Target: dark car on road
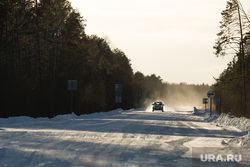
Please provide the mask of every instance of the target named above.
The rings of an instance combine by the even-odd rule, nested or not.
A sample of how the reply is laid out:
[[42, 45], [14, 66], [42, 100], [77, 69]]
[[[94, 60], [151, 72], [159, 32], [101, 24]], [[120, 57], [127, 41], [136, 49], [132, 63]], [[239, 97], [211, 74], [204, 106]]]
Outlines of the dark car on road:
[[153, 105], [152, 109], [153, 113], [155, 110], [161, 110], [163, 112], [164, 111], [163, 108], [164, 104], [162, 102], [158, 101], [155, 102], [151, 105]]

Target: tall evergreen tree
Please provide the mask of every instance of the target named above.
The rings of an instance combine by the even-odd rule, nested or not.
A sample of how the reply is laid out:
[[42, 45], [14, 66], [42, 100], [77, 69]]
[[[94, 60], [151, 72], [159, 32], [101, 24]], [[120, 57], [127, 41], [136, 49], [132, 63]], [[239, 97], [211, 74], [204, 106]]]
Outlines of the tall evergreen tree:
[[[236, 85], [240, 88], [237, 94], [241, 94], [240, 101], [241, 105], [240, 106], [241, 111], [246, 115], [247, 107], [247, 98], [248, 100], [247, 93], [247, 82], [246, 57], [247, 59], [246, 50], [246, 42], [247, 32], [249, 31], [249, 27], [250, 23], [248, 17], [245, 12], [239, 0], [228, 0], [227, 2], [226, 9], [222, 11], [222, 21], [220, 22], [221, 26], [220, 25], [221, 30], [218, 34], [218, 39], [215, 44], [214, 49], [216, 50], [215, 54], [218, 56], [224, 56], [228, 54], [233, 51], [235, 55], [234, 61], [231, 62], [231, 68], [230, 65], [226, 72], [232, 72], [230, 78], [234, 78], [226, 81], [230, 81], [232, 85]], [[227, 74], [220, 77], [225, 79], [225, 76], [230, 76]], [[235, 69], [233, 73], [231, 69]], [[220, 84], [224, 82], [219, 81]]]

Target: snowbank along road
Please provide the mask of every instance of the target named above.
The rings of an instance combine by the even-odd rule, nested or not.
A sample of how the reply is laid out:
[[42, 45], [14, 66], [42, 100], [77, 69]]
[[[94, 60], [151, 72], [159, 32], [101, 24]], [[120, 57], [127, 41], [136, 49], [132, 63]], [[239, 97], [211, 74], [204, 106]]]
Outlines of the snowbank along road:
[[146, 166], [150, 167], [159, 166], [192, 166], [192, 147], [215, 147], [221, 149], [227, 147], [221, 142], [243, 134], [242, 132], [234, 128], [222, 128], [203, 121], [202, 116], [193, 115], [192, 109], [176, 110], [170, 109], [164, 112], [158, 111], [152, 112], [148, 111], [134, 110], [126, 111], [119, 109], [105, 113], [97, 113], [89, 115], [77, 116], [73, 114], [71, 115], [58, 116], [52, 119], [42, 118], [35, 119], [27, 117], [19, 117], [4, 119], [0, 119], [0, 166], [9, 166], [30, 167], [37, 166], [41, 167], [46, 166], [76, 166], [93, 167], [112, 166], [116, 167], [123, 166]]

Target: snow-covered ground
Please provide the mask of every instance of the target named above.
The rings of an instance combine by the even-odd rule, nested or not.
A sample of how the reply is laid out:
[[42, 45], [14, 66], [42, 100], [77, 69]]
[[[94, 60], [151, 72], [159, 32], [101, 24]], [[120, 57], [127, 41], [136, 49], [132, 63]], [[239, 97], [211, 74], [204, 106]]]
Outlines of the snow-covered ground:
[[[158, 111], [150, 112], [150, 110], [134, 109], [126, 111], [119, 109], [104, 113], [97, 113], [88, 115], [76, 116], [75, 114], [58, 116], [52, 119], [42, 118], [17, 117], [5, 119], [0, 119], [0, 166], [21, 167], [67, 166], [100, 167], [105, 166], [110, 167], [129, 166], [146, 166], [150, 167], [157, 166], [192, 166], [192, 160], [200, 158], [192, 156], [192, 148], [196, 147], [207, 148], [214, 147], [219, 150], [222, 150], [229, 147], [244, 147], [249, 146], [249, 131], [250, 123], [248, 119], [240, 118], [233, 118], [224, 114], [219, 117], [214, 113], [212, 118], [208, 118], [208, 114], [198, 110], [193, 111], [193, 108], [188, 108], [179, 107], [175, 108], [166, 108], [165, 112]], [[227, 166], [232, 164], [227, 162]], [[250, 163], [248, 162], [243, 162], [243, 164]], [[241, 165], [241, 162], [236, 164]]]
[[226, 144], [237, 147], [250, 148], [250, 119], [243, 117], [240, 118], [223, 113], [220, 115], [214, 112], [213, 113], [211, 117], [209, 111], [205, 112], [201, 110], [194, 109], [194, 115], [197, 115], [201, 116], [200, 119], [205, 121], [222, 128], [225, 130], [229, 129], [227, 128], [234, 129], [242, 132], [246, 135], [236, 137], [234, 138], [223, 141], [224, 144]]
[[217, 119], [212, 122], [215, 124], [217, 125], [215, 126], [227, 127], [231, 127], [236, 128], [247, 134], [242, 136], [241, 136], [233, 138], [233, 139], [227, 141], [226, 144], [232, 145], [234, 146], [246, 148], [250, 148], [250, 119], [248, 119], [244, 117], [239, 118], [237, 117], [232, 116], [225, 114], [221, 114]]

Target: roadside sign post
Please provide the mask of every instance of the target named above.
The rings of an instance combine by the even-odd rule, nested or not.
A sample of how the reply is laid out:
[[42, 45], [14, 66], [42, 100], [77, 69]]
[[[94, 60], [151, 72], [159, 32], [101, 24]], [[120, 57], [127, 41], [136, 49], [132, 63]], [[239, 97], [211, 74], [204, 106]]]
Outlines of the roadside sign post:
[[138, 109], [140, 107], [140, 103], [141, 95], [139, 91], [137, 93], [138, 106]]
[[216, 93], [212, 90], [209, 90], [207, 93], [207, 95], [210, 99], [210, 117], [212, 114], [212, 98], [214, 98], [215, 94]]
[[219, 103], [219, 114], [221, 114], [221, 99], [220, 98], [216, 98], [215, 101], [215, 102]]
[[71, 91], [71, 108], [70, 106], [71, 110], [71, 113], [73, 113], [73, 91], [77, 91], [77, 80], [68, 80], [68, 90]]
[[115, 84], [115, 103], [119, 106], [121, 106], [122, 100], [123, 85], [121, 84]]
[[205, 104], [205, 113], [206, 111], [206, 104], [208, 104], [208, 98], [203, 98], [203, 104]]

